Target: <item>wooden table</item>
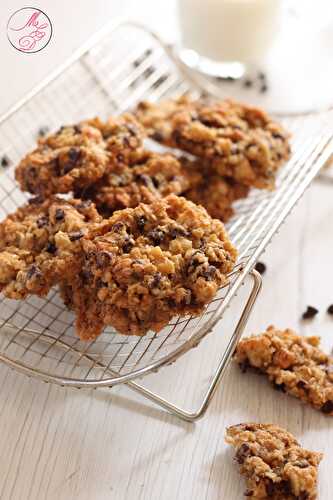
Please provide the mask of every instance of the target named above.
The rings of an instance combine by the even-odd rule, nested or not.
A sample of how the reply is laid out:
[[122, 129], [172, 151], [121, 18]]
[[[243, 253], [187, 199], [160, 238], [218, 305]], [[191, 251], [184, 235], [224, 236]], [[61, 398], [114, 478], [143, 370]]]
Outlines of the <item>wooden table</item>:
[[[4, 500], [204, 500], [240, 500], [245, 488], [232, 461], [232, 453], [224, 443], [225, 426], [246, 421], [273, 422], [288, 428], [308, 448], [324, 452], [325, 457], [320, 468], [320, 500], [331, 500], [333, 496], [331, 474], [333, 463], [333, 420], [289, 397], [273, 390], [264, 379], [254, 375], [242, 375], [236, 365], [230, 367], [204, 419], [195, 424], [184, 423], [151, 405], [121, 386], [113, 390], [88, 391], [60, 388], [26, 378], [1, 365], [0, 370], [0, 464], [0, 498]], [[333, 184], [324, 184], [317, 181], [307, 193], [262, 259], [268, 266], [263, 289], [252, 316], [246, 333], [259, 332], [271, 323], [281, 327], [293, 327], [303, 334], [321, 334], [326, 350], [333, 348], [333, 318], [326, 314], [326, 307], [333, 302], [332, 229], [333, 207]], [[234, 302], [225, 319], [199, 347], [186, 355], [172, 367], [150, 377], [148, 385], [189, 406], [197, 401], [218, 358], [218, 343], [237, 316], [241, 296]], [[317, 306], [321, 310], [316, 319], [306, 324], [298, 321], [307, 304]]]

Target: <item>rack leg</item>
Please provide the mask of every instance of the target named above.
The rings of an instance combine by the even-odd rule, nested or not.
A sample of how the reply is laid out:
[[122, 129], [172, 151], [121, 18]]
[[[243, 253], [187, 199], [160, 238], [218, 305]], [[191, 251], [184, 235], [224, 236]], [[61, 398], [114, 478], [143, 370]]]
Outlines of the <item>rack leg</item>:
[[223, 376], [236, 346], [242, 334], [247, 323], [257, 297], [262, 285], [261, 275], [253, 269], [250, 275], [253, 280], [253, 285], [248, 299], [232, 336], [214, 375], [201, 404], [197, 410], [193, 412], [187, 411], [173, 404], [150, 390], [135, 382], [131, 382], [125, 383], [128, 387], [168, 411], [172, 414], [188, 422], [193, 422], [204, 416], [212, 399], [217, 387]]

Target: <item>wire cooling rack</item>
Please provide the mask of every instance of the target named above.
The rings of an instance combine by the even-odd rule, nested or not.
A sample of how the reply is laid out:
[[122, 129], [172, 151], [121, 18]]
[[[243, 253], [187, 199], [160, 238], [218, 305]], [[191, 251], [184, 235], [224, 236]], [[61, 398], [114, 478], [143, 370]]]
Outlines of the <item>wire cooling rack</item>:
[[[110, 327], [94, 342], [83, 342], [76, 337], [73, 326], [74, 316], [64, 306], [55, 289], [46, 298], [30, 297], [22, 302], [10, 300], [0, 296], [0, 360], [22, 372], [59, 384], [80, 387], [111, 386], [122, 382], [170, 411], [187, 420], [194, 420], [203, 414], [224, 371], [249, 315], [261, 285], [260, 276], [253, 269], [254, 264], [299, 198], [333, 152], [333, 112], [327, 112], [322, 114], [285, 119], [285, 125], [293, 134], [293, 156], [278, 176], [277, 189], [272, 192], [253, 190], [247, 198], [237, 203], [235, 217], [227, 224], [230, 237], [239, 250], [238, 264], [227, 286], [222, 288], [200, 317], [177, 317], [158, 334], [151, 332], [143, 337], [128, 337], [119, 335]], [[157, 100], [189, 93], [198, 96], [207, 89], [200, 88], [175, 57], [171, 47], [167, 46], [154, 34], [134, 23], [123, 23], [105, 29], [97, 35], [66, 64], [42, 83], [0, 119], [0, 155], [3, 159], [0, 180], [0, 220], [26, 201], [26, 195], [20, 191], [14, 179], [14, 168], [18, 161], [34, 144], [39, 133], [58, 128], [62, 124], [71, 123], [97, 115], [105, 118], [132, 108], [141, 99]], [[248, 275], [253, 277], [253, 286], [245, 307], [241, 308], [239, 321], [231, 335], [199, 409], [194, 412], [185, 411], [133, 381], [135, 379], [172, 362], [199, 342], [213, 328]]]

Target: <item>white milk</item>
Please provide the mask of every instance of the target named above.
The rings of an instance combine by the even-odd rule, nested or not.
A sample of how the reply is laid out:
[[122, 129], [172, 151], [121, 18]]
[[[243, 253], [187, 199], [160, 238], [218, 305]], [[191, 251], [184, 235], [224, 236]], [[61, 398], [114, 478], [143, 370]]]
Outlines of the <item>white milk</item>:
[[263, 58], [273, 43], [279, 27], [279, 15], [282, 0], [179, 0], [180, 26], [183, 46], [188, 49], [192, 49], [202, 56], [218, 61], [228, 61], [255, 62]]

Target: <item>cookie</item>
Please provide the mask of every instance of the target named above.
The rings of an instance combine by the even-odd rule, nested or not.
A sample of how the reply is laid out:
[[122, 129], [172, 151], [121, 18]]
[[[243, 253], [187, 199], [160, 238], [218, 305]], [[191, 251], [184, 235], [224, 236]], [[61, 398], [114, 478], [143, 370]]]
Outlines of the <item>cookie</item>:
[[137, 153], [135, 159], [130, 159], [127, 165], [116, 163], [110, 165], [102, 178], [87, 189], [77, 192], [77, 196], [93, 201], [101, 214], [105, 217], [111, 216], [114, 211], [126, 208], [134, 208], [141, 203], [151, 203], [160, 198], [170, 194], [181, 194], [190, 187], [190, 184], [187, 173], [179, 160], [174, 156], [170, 154], [160, 154], [144, 150], [142, 150], [141, 154]]
[[37, 148], [24, 157], [17, 167], [15, 173], [16, 178], [22, 190], [45, 197], [58, 193], [68, 193], [74, 190], [83, 189], [101, 178], [110, 162], [125, 162], [142, 145], [143, 133], [141, 127], [131, 115], [125, 115], [115, 119], [110, 119], [105, 124], [98, 119], [83, 122], [77, 125], [61, 127], [56, 133], [39, 139]]
[[246, 198], [249, 192], [249, 187], [243, 184], [238, 183], [231, 178], [219, 176], [211, 169], [203, 165], [201, 161], [193, 161], [182, 158], [182, 164], [187, 176], [191, 187], [183, 193], [183, 196], [195, 203], [204, 207], [211, 217], [219, 219], [226, 223], [234, 213], [233, 204], [236, 200]]
[[68, 276], [79, 271], [78, 265], [81, 252], [80, 240], [85, 234], [89, 225], [101, 221], [101, 219], [92, 203], [79, 200], [66, 201], [58, 198], [51, 198], [44, 202], [34, 199], [28, 204], [18, 209], [15, 213], [8, 216], [0, 225], [0, 289], [7, 297], [15, 299], [23, 299], [30, 294], [46, 295], [52, 286], [58, 283], [64, 275]]
[[98, 225], [81, 240], [84, 255], [81, 273], [71, 282], [65, 283], [62, 287], [62, 295], [67, 303], [77, 314], [77, 332], [82, 339], [91, 339], [99, 335], [105, 326], [111, 325], [120, 333], [128, 335], [145, 335], [150, 329], [158, 333], [175, 315], [200, 314], [215, 295], [219, 288], [227, 283], [227, 276], [233, 269], [237, 254], [229, 239], [223, 224], [219, 221], [210, 217], [202, 207], [198, 207], [189, 201], [174, 195], [170, 195], [149, 205], [141, 203], [138, 207], [115, 212], [111, 218]]
[[212, 168], [220, 175], [231, 177], [237, 182], [250, 186], [273, 189], [276, 171], [290, 156], [289, 136], [282, 126], [275, 122], [261, 109], [245, 105], [229, 100], [217, 102], [210, 102], [206, 100], [192, 100], [187, 97], [155, 104], [141, 101], [136, 111], [136, 116], [146, 129], [151, 138], [165, 145], [188, 152], [207, 161]]
[[249, 368], [253, 368], [260, 373], [265, 374], [274, 387], [295, 397], [321, 411], [325, 414], [333, 416], [333, 359], [318, 348], [320, 337], [303, 337], [288, 329], [280, 330], [270, 326], [263, 334], [246, 338], [240, 341], [236, 350], [234, 358], [244, 372]]
[[245, 423], [229, 427], [226, 432], [226, 442], [234, 447], [236, 451], [235, 459], [239, 466], [241, 475], [245, 476], [247, 488], [244, 496], [253, 500], [317, 500], [317, 485], [318, 467], [323, 455], [320, 453], [309, 451], [301, 447], [293, 435], [280, 427], [270, 424]]

